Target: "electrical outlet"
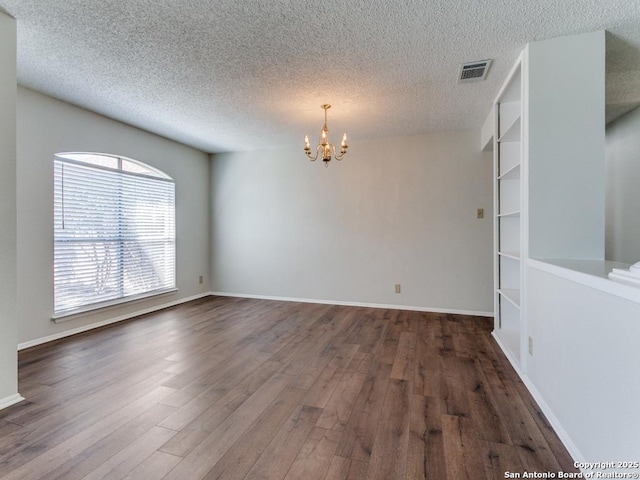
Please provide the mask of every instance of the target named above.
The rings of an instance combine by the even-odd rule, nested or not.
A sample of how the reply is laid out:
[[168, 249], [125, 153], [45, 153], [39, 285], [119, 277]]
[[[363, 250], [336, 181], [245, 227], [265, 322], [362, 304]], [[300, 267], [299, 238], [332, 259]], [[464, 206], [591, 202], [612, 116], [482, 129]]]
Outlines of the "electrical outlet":
[[529, 336], [528, 339], [528, 350], [530, 355], [533, 356], [533, 341], [532, 337]]
[[476, 217], [477, 219], [481, 219], [484, 218], [484, 209], [482, 208], [477, 208]]
[[203, 274], [202, 276], [201, 274], [199, 277], [199, 284], [203, 284], [204, 278]]
[[395, 293], [401, 293], [401, 285], [399, 284], [395, 284]]

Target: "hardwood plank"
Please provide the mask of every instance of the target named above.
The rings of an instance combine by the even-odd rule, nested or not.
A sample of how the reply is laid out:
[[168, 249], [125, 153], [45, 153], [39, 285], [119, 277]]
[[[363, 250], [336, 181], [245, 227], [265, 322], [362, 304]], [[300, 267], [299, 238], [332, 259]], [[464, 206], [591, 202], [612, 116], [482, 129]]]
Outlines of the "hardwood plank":
[[236, 480], [245, 476], [273, 438], [273, 433], [281, 428], [296, 407], [305, 392], [288, 388], [284, 390], [267, 408], [258, 418], [253, 425], [236, 443], [213, 467], [205, 476], [203, 480], [216, 480], [221, 479]]
[[426, 478], [426, 458], [427, 438], [428, 434], [426, 422], [428, 412], [425, 396], [413, 394], [411, 401], [409, 419], [410, 433], [407, 454], [407, 464], [405, 477], [411, 479], [422, 479]]
[[[159, 447], [170, 438], [175, 435], [175, 432], [158, 427], [154, 427], [142, 435], [138, 437], [104, 462], [98, 466], [85, 476], [79, 477], [83, 480], [100, 480], [107, 478], [111, 480], [123, 479], [149, 458], [154, 455]], [[177, 459], [179, 462], [179, 457], [172, 457]]]
[[271, 376], [261, 383], [244, 383], [236, 387], [187, 425], [186, 428], [191, 429], [197, 429], [205, 431], [212, 432], [231, 415], [241, 408], [246, 408], [245, 403], [249, 400], [263, 388], [268, 388], [269, 384], [273, 382], [278, 382], [282, 379], [290, 378], [281, 374], [277, 374]]
[[369, 314], [365, 328], [359, 332], [360, 336], [353, 339], [353, 341], [348, 341], [348, 343], [358, 343], [360, 347], [359, 351], [365, 353], [371, 353], [371, 354], [379, 352], [380, 346], [383, 342], [388, 324], [388, 319], [384, 316], [375, 311]]
[[164, 477], [182, 458], [161, 452], [157, 451], [144, 461], [129, 474], [125, 478], [125, 480], [156, 480]]
[[332, 460], [328, 471], [323, 480], [364, 480], [366, 477], [366, 473], [368, 468], [368, 464], [355, 460], [349, 459], [335, 455]]
[[347, 478], [347, 480], [365, 480], [368, 469], [368, 463], [363, 462], [353, 459], [352, 458]]
[[452, 334], [450, 322], [447, 319], [451, 316], [448, 314], [439, 314], [438, 317], [438, 321], [440, 325], [441, 329], [441, 337], [436, 336], [436, 339], [441, 340], [442, 344], [442, 348], [440, 350], [442, 356], [449, 356], [455, 354], [455, 345]]
[[470, 433], [470, 426], [471, 422], [466, 418], [459, 416], [455, 416], [444, 414], [441, 418], [443, 435], [445, 466], [447, 474], [447, 478], [459, 480], [482, 480], [486, 478], [484, 467], [477, 445], [475, 438]]
[[460, 373], [460, 377], [465, 390], [471, 420], [474, 422], [476, 435], [480, 438], [491, 442], [498, 443], [511, 444], [511, 439], [507, 429], [500, 416], [491, 392], [487, 387], [487, 382], [477, 361], [471, 358], [458, 358], [457, 368]]
[[391, 378], [412, 381], [414, 376], [414, 367], [416, 344], [416, 338], [414, 333], [406, 331], [402, 331], [398, 341], [398, 346], [394, 360], [391, 374]]
[[263, 362], [247, 359], [242, 367], [233, 369], [210, 388], [206, 388], [202, 393], [180, 408], [159, 425], [178, 431], [188, 427], [193, 429], [195, 424], [201, 425], [208, 423], [206, 419], [211, 417], [212, 412], [218, 411], [224, 406], [229, 404], [231, 399], [240, 399], [236, 402], [240, 404], [249, 397], [282, 367], [278, 362]]
[[425, 479], [432, 480], [436, 480], [456, 477], [447, 477], [445, 461], [444, 444], [441, 409], [439, 400], [430, 397], [424, 397], [423, 403], [425, 423]]
[[[514, 385], [517, 376], [504, 356], [504, 364], [500, 360], [499, 352], [494, 349], [494, 354], [489, 357], [485, 355], [479, 356], [485, 375], [492, 387], [497, 408], [512, 440], [513, 445], [518, 447], [517, 451], [524, 469], [528, 471], [557, 471], [561, 469], [560, 465], [545, 439], [538, 424], [528, 410]], [[486, 338], [487, 342], [491, 343], [491, 348], [499, 349], [492, 338]], [[574, 467], [569, 466], [569, 472], [576, 471]]]
[[327, 348], [337, 348], [343, 343], [347, 332], [353, 327], [352, 320], [357, 311], [337, 307], [333, 307], [322, 315], [291, 342], [273, 355], [272, 360], [283, 362], [287, 366], [282, 372], [294, 375], [300, 374], [310, 362], [314, 359], [316, 354]]
[[435, 399], [441, 398], [441, 380], [444, 376], [443, 369], [443, 363], [441, 355], [442, 343], [437, 341], [437, 330], [439, 327], [439, 322], [431, 315], [422, 321], [419, 325], [416, 346], [416, 358], [414, 381], [414, 391], [428, 397]]
[[354, 405], [352, 413], [346, 426], [336, 453], [338, 455], [369, 463], [379, 419], [381, 413], [392, 366], [381, 362], [375, 362], [361, 389]]
[[[455, 376], [448, 376], [445, 374], [441, 379], [441, 403], [443, 407], [443, 412], [450, 415], [469, 418], [471, 414], [467, 399], [466, 392], [457, 371]], [[458, 363], [454, 357], [449, 357], [446, 369], [450, 372], [454, 371]]]
[[355, 372], [350, 374], [345, 374], [337, 385], [323, 410], [322, 414], [318, 420], [316, 426], [323, 428], [342, 432], [345, 429], [352, 412], [354, 404], [366, 378], [366, 375]]
[[197, 428], [189, 428], [187, 427], [177, 432], [173, 431], [175, 435], [161, 446], [157, 450], [176, 456], [185, 457], [195, 448], [201, 443], [210, 435], [210, 431]]
[[321, 409], [300, 404], [285, 424], [275, 435], [272, 441], [251, 468], [246, 477], [248, 479], [260, 480], [269, 479], [280, 479], [284, 478], [299, 452], [301, 447], [313, 428], [322, 411]]
[[22, 431], [24, 427], [20, 425], [2, 420], [0, 420], [0, 438], [6, 437], [13, 434], [14, 436], [18, 432]]
[[326, 475], [325, 474], [324, 480], [346, 480], [348, 476], [351, 461], [350, 459], [334, 455]]
[[[338, 350], [338, 346], [331, 343], [319, 351], [312, 351], [305, 354], [303, 361], [308, 361], [299, 371], [292, 382], [291, 387], [306, 390], [310, 389], [325, 369], [329, 363], [335, 356]], [[296, 360], [291, 360], [289, 363], [301, 360], [297, 358]], [[301, 353], [306, 349], [302, 348], [300, 351]]]
[[291, 380], [289, 375], [281, 374], [276, 374], [261, 386], [257, 391], [229, 416], [208, 436], [181, 461], [167, 476], [167, 480], [179, 480], [186, 479], [195, 480], [202, 479], [216, 464], [223, 456], [244, 434], [267, 407], [286, 387]]
[[479, 447], [481, 451], [487, 478], [493, 480], [501, 480], [505, 478], [505, 472], [517, 473], [523, 475], [524, 471], [515, 447], [503, 444], [484, 441], [479, 443]]
[[115, 431], [143, 411], [155, 405], [163, 398], [170, 394], [174, 390], [160, 386], [150, 393], [131, 403], [126, 407], [110, 415], [74, 436], [62, 442], [48, 445], [45, 452], [9, 472], [10, 463], [3, 461], [0, 471], [4, 480], [11, 480], [25, 478], [41, 478], [83, 451], [88, 447]]
[[409, 417], [410, 401], [412, 393], [412, 384], [406, 380], [390, 379], [375, 438], [366, 478], [385, 480], [397, 478], [403, 478], [405, 472], [409, 437]]
[[[19, 452], [20, 462], [27, 461], [49, 445], [55, 445], [64, 441], [90, 427], [100, 420], [123, 408], [129, 403], [157, 388], [169, 376], [165, 373], [159, 372], [143, 379], [136, 377], [137, 383], [133, 386], [128, 379], [115, 386], [108, 384], [102, 389], [89, 395], [79, 396], [75, 401], [47, 407], [47, 415], [35, 415], [31, 418], [27, 416], [23, 418], [24, 428], [0, 439], [0, 474], [4, 465], [15, 468], [16, 464], [14, 459], [6, 460]], [[8, 412], [10, 417], [14, 411], [25, 412], [20, 408], [9, 408]], [[164, 391], [169, 392], [173, 391], [165, 387]]]
[[401, 331], [401, 322], [397, 321], [401, 312], [394, 310], [385, 311], [385, 315], [387, 319], [387, 327], [384, 333], [384, 337], [380, 347], [380, 361], [392, 365], [395, 359], [398, 344]]
[[340, 438], [340, 433], [330, 430], [314, 427], [301, 449], [284, 479], [287, 480], [298, 480], [303, 479], [308, 480], [323, 479], [330, 466], [336, 448]]
[[28, 400], [0, 411], [0, 475], [3, 479], [96, 480], [107, 478], [208, 479], [217, 478], [252, 479], [315, 478], [361, 480], [365, 478], [414, 479], [503, 478], [505, 471], [574, 471], [572, 459], [490, 335], [491, 319], [471, 316], [235, 298], [209, 297], [19, 352], [19, 387]]
[[140, 437], [144, 438], [145, 442], [142, 447], [150, 454], [169, 439], [176, 434], [172, 431], [154, 426], [172, 413], [174, 409], [158, 404], [131, 421], [126, 423], [109, 435], [85, 449], [80, 453], [50, 472], [46, 477], [49, 480], [55, 479], [70, 480], [83, 479], [87, 475], [116, 455], [124, 449], [128, 450], [135, 449], [136, 445], [130, 446]]
[[339, 383], [351, 360], [356, 353], [359, 346], [354, 344], [344, 344], [339, 349], [335, 356], [329, 363], [309, 390], [302, 402], [307, 405], [324, 408]]
[[579, 473], [574, 465], [574, 461], [558, 437], [540, 408], [536, 403], [531, 395], [524, 385], [522, 381], [518, 378], [515, 386], [517, 393], [522, 399], [525, 405], [534, 419], [550, 449], [556, 458], [560, 466], [560, 471], [567, 472]]
[[297, 303], [291, 304], [287, 301], [287, 306], [293, 307], [281, 313], [277, 324], [272, 327], [265, 327], [264, 330], [255, 332], [258, 336], [255, 344], [261, 346], [261, 350], [269, 353], [273, 353], [277, 352], [299, 335], [304, 333], [307, 328], [319, 318], [325, 315], [332, 307], [331, 305], [315, 304], [311, 305], [307, 304]]
[[[157, 379], [168, 380], [173, 376], [162, 371], [164, 365], [155, 365], [150, 361], [146, 367], [137, 372], [121, 371], [115, 369], [111, 372], [101, 377], [95, 374], [91, 382], [84, 384], [80, 381], [71, 385], [59, 385], [45, 401], [37, 399], [26, 408], [14, 409], [4, 418], [8, 421], [22, 425], [49, 417], [52, 412], [56, 414], [69, 411], [84, 412], [89, 410], [97, 403], [103, 402], [109, 397], [114, 399], [121, 398], [123, 394], [128, 394], [133, 391], [145, 389], [141, 385], [157, 385]], [[87, 370], [91, 370], [91, 366], [87, 366]]]

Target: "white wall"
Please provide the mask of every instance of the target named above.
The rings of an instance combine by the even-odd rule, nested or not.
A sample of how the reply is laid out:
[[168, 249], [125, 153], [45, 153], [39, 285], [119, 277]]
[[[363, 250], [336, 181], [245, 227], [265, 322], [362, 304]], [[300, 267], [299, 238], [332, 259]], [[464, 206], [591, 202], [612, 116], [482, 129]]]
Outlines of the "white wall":
[[[209, 158], [207, 154], [20, 87], [18, 91], [17, 195], [18, 217], [17, 225], [18, 245], [18, 304], [19, 318], [18, 341], [22, 343], [57, 335], [66, 330], [77, 329], [92, 323], [104, 321], [203, 293], [209, 291]], [[136, 159], [158, 168], [174, 178], [176, 185], [177, 276], [178, 293], [81, 316], [60, 324], [55, 324], [51, 319], [53, 312], [53, 154], [67, 151], [89, 151], [116, 154]], [[205, 283], [198, 284], [200, 274], [205, 276]]]
[[[454, 132], [350, 142], [349, 155], [341, 162], [333, 161], [326, 169], [320, 160], [313, 164], [306, 159], [301, 147], [215, 155], [212, 164], [212, 252], [213, 290], [219, 292], [357, 303], [392, 305], [455, 311], [492, 312], [492, 226], [491, 153], [478, 151], [479, 131]], [[474, 218], [478, 207], [485, 208], [485, 219]], [[401, 284], [402, 293], [394, 294], [394, 284]]]
[[640, 209], [640, 108], [636, 108], [608, 125], [606, 132], [607, 182], [606, 235], [606, 259], [627, 263], [634, 263], [640, 261], [640, 217], [638, 213]]
[[[640, 401], [640, 384], [637, 380], [640, 361], [640, 299], [634, 302], [576, 281], [535, 268], [528, 267], [529, 290], [527, 308], [528, 333], [534, 340], [534, 355], [528, 357], [527, 376], [558, 420], [582, 458], [576, 459], [592, 462], [615, 461], [630, 457], [637, 461], [640, 450], [640, 415], [636, 412]], [[591, 282], [611, 283], [606, 278], [589, 277]], [[633, 287], [617, 285], [621, 291], [632, 291]], [[570, 272], [564, 272], [579, 277], [583, 276]]]
[[528, 133], [528, 222], [529, 236], [528, 255], [533, 258], [604, 259], [605, 199], [605, 131], [605, 31], [556, 38], [530, 43], [527, 47], [529, 63], [525, 82], [528, 95], [525, 117]]
[[17, 317], [16, 304], [16, 257], [17, 253], [16, 242], [16, 165], [16, 21], [0, 11], [0, 226], [0, 307], [0, 408], [20, 399], [17, 395], [17, 367], [16, 334]]

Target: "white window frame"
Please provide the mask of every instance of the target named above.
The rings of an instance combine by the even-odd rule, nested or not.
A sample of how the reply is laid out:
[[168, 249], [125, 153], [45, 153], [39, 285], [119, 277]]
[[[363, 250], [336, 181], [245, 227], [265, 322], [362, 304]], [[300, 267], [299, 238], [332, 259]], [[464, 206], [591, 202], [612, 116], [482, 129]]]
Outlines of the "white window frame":
[[[54, 314], [52, 318], [56, 321], [62, 321], [76, 315], [176, 291], [175, 182], [169, 175], [142, 162], [117, 155], [86, 152], [67, 152], [54, 155]], [[99, 269], [108, 270], [104, 287], [96, 287]], [[95, 263], [86, 252], [87, 248], [103, 253], [102, 258], [95, 254]], [[104, 200], [106, 208], [100, 209], [86, 199], [92, 197], [96, 202]], [[94, 209], [83, 209], [86, 204], [92, 204]], [[138, 222], [139, 228], [131, 224], [132, 219]], [[121, 226], [128, 221], [130, 225]], [[146, 260], [140, 263], [140, 257]]]

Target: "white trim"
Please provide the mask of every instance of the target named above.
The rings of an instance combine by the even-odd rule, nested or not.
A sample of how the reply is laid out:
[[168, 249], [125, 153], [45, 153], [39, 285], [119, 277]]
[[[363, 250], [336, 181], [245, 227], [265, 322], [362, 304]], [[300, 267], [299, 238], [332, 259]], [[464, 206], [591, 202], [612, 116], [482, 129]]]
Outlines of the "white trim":
[[492, 317], [494, 316], [493, 312], [487, 312], [426, 307], [389, 304], [379, 304], [359, 302], [328, 300], [287, 297], [247, 294], [224, 292], [210, 292], [210, 295], [232, 297], [248, 298], [295, 302], [347, 306], [405, 310], [438, 313], [456, 314], [477, 316]]
[[0, 399], [0, 410], [1, 410], [18, 403], [25, 400], [25, 398], [20, 395], [19, 393]]
[[208, 296], [216, 296], [250, 298], [271, 300], [295, 302], [364, 307], [391, 309], [454, 314], [478, 316], [493, 317], [493, 312], [487, 312], [410, 306], [402, 305], [374, 304], [370, 303], [335, 301], [261, 295], [244, 294], [225, 292], [207, 292], [200, 294], [120, 316], [72, 329], [52, 335], [32, 340], [18, 344], [18, 351], [46, 343], [129, 319], [135, 317]]
[[[636, 287], [631, 286], [610, 280], [604, 277], [552, 263], [555, 260], [539, 260], [529, 259], [527, 264], [531, 267], [551, 274], [595, 289], [636, 303], [640, 303], [640, 290]], [[586, 262], [592, 262], [600, 265], [604, 268], [612, 268], [627, 265], [622, 263], [594, 260]], [[578, 265], [582, 262], [573, 260], [575, 261], [565, 261], [567, 264], [574, 263]], [[558, 263], [562, 260], [556, 260]]]
[[52, 335], [32, 340], [18, 344], [18, 351], [70, 336], [104, 326], [130, 319], [142, 315], [150, 313], [184, 303], [211, 295], [210, 291], [204, 293], [181, 299], [123, 315], [65, 331]]
[[582, 463], [586, 462], [585, 458], [574, 443], [560, 422], [535, 386], [531, 381], [526, 374], [523, 373], [514, 360], [509, 351], [500, 340], [493, 331], [492, 336], [529, 392], [532, 396], [560, 440], [563, 444], [574, 461]]
[[[76, 165], [126, 175], [170, 182], [175, 184], [175, 180], [170, 176], [164, 172], [143, 162], [126, 157], [110, 154], [87, 152], [67, 152], [63, 153], [54, 154], [54, 158], [59, 161], [64, 163]], [[115, 168], [97, 164], [90, 161], [73, 159], [64, 156], [67, 155], [77, 155], [96, 156], [109, 157], [117, 160], [119, 166]], [[157, 174], [157, 175], [146, 174], [138, 172], [132, 172], [121, 168], [121, 161], [124, 160], [133, 163]]]
[[121, 306], [124, 304], [135, 303], [155, 297], [172, 294], [178, 292], [177, 288], [173, 287], [168, 289], [157, 290], [115, 299], [76, 308], [72, 310], [64, 311], [57, 315], [54, 314], [51, 318], [55, 323], [63, 323], [84, 314], [101, 310], [105, 310]]

